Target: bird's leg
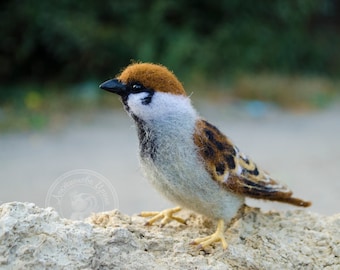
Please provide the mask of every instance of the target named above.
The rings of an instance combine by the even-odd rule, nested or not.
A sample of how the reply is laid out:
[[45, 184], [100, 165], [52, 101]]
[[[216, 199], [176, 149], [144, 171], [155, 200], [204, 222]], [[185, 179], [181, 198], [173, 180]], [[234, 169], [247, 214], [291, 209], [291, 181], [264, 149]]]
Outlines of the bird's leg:
[[223, 249], [226, 249], [227, 247], [228, 246], [224, 236], [224, 230], [225, 224], [223, 219], [220, 219], [218, 222], [217, 228], [215, 232], [211, 235], [203, 238], [198, 238], [194, 240], [191, 244], [196, 245], [198, 245], [198, 249], [204, 249], [212, 244], [212, 243], [217, 242], [221, 242], [222, 244]]
[[162, 227], [173, 220], [183, 224], [187, 223], [181, 218], [173, 216], [173, 214], [179, 212], [181, 209], [181, 207], [174, 207], [176, 208], [166, 209], [165, 210], [158, 212], [142, 212], [141, 211], [140, 216], [145, 217], [153, 217], [144, 224], [147, 225], [151, 225], [157, 221], [161, 219], [161, 227]]
[[[196, 245], [198, 245], [198, 249], [204, 249], [212, 244], [212, 243], [217, 242], [221, 242], [223, 249], [226, 249], [227, 247], [228, 246], [224, 236], [224, 231], [225, 223], [223, 219], [219, 219], [217, 227], [216, 232], [211, 235], [203, 238], [198, 238], [191, 242], [191, 244]], [[227, 228], [231, 228], [240, 218], [242, 218], [248, 208], [248, 206], [244, 204], [240, 208], [235, 216], [231, 220]]]

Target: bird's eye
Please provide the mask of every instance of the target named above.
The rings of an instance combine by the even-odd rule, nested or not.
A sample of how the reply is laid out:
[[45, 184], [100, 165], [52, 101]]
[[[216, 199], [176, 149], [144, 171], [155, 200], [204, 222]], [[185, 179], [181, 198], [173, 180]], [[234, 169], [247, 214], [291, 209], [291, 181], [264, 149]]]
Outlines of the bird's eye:
[[139, 84], [140, 83], [136, 83], [132, 85], [132, 88], [133, 90], [138, 92], [139, 91], [143, 89], [144, 88], [143, 85]]

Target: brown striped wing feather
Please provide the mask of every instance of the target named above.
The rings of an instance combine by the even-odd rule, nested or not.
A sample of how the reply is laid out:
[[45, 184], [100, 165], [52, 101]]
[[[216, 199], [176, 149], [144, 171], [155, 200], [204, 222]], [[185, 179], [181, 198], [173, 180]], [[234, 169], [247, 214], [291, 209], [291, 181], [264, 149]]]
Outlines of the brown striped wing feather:
[[196, 124], [196, 129], [194, 135], [194, 143], [198, 148], [198, 152], [205, 164], [206, 169], [210, 174], [213, 180], [217, 181], [222, 186], [235, 193], [253, 198], [278, 201], [305, 207], [310, 206], [311, 203], [292, 197], [292, 192], [285, 186], [279, 183], [273, 179], [246, 156], [239, 152], [238, 148], [223, 134], [214, 126], [204, 120], [198, 120]]

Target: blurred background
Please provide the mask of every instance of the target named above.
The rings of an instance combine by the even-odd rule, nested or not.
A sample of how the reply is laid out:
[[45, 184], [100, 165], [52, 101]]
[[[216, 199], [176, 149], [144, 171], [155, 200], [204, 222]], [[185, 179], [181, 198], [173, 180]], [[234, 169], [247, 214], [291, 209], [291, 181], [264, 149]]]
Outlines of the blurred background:
[[[100, 90], [98, 84], [113, 77], [132, 61], [144, 61], [160, 63], [172, 70], [184, 84], [200, 114], [216, 125], [261, 166], [293, 189], [296, 195], [314, 203], [310, 210], [329, 215], [339, 212], [340, 118], [340, 3], [334, 0], [240, 1], [236, 0], [204, 1], [145, 0], [59, 1], [2, 1], [0, 8], [0, 203], [11, 201], [30, 201], [42, 207], [49, 206], [46, 197], [64, 173], [77, 169], [92, 170], [107, 178], [116, 192], [119, 203], [110, 204], [95, 211], [117, 208], [129, 214], [164, 208], [171, 205], [158, 195], [142, 176], [138, 164], [137, 152], [138, 144], [133, 124], [123, 110], [117, 97]], [[287, 210], [295, 207], [250, 200], [248, 204], [266, 209]], [[96, 204], [95, 198], [77, 196], [78, 205]], [[70, 196], [61, 199], [72, 208]]]

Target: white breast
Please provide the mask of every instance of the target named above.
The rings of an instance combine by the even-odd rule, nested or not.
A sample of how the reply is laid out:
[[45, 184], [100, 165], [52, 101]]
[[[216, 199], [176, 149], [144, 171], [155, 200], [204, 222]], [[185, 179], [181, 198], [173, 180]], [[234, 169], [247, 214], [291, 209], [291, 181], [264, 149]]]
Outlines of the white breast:
[[[198, 156], [196, 147], [193, 140], [195, 125], [198, 115], [190, 103], [189, 98], [180, 96], [162, 93], [158, 93], [154, 97], [152, 103], [156, 107], [161, 111], [160, 115], [151, 114], [151, 107], [147, 118], [142, 118], [152, 131], [149, 135], [153, 137], [156, 150], [156, 154], [153, 161], [150, 157], [145, 157], [141, 158], [141, 164], [147, 178], [156, 189], [172, 202], [212, 218], [222, 218], [227, 221], [234, 217], [236, 213], [243, 203], [244, 199], [228, 191], [219, 185], [216, 181], [212, 180]], [[161, 102], [162, 106], [157, 105], [157, 100]]]

